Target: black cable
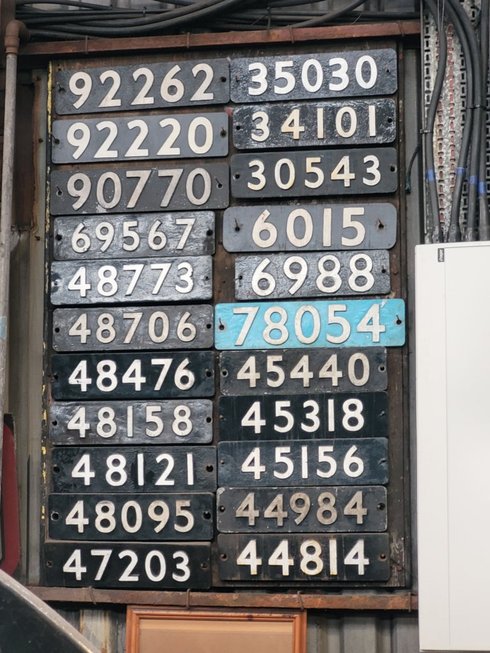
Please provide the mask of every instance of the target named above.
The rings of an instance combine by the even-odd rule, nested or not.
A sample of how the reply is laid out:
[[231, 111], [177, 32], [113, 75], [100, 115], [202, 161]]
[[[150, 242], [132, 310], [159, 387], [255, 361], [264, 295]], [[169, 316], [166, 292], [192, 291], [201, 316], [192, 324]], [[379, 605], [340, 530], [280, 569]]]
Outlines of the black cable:
[[471, 134], [471, 142], [470, 159], [468, 169], [468, 203], [467, 222], [463, 236], [466, 241], [476, 240], [477, 236], [476, 228], [477, 224], [478, 199], [478, 187], [480, 167], [481, 129], [483, 113], [482, 94], [481, 61], [476, 42], [476, 36], [468, 16], [458, 0], [448, 0], [448, 11], [453, 10], [454, 14], [453, 21], [456, 29], [460, 28], [460, 42], [463, 38], [469, 51], [465, 55], [468, 85], [471, 78], [473, 91], [468, 93], [467, 97], [470, 103], [468, 115], [473, 115]]
[[355, 0], [344, 8], [339, 10], [330, 11], [316, 18], [311, 19], [303, 21], [299, 23], [292, 25], [292, 27], [306, 27], [320, 25], [331, 21], [340, 16], [343, 16], [349, 12], [365, 2], [365, 0]]
[[438, 13], [438, 8], [433, 0], [425, 0], [425, 4], [432, 16], [438, 31], [439, 43], [438, 65], [430, 102], [427, 110], [426, 125], [423, 133], [424, 149], [426, 160], [426, 181], [428, 189], [430, 233], [430, 240], [434, 243], [441, 242], [443, 234], [441, 226], [436, 175], [434, 161], [434, 150], [433, 141], [434, 127], [437, 110], [444, 83], [447, 57], [447, 41], [443, 15]]
[[460, 214], [464, 183], [467, 170], [467, 164], [468, 156], [472, 134], [472, 130], [474, 109], [472, 108], [474, 96], [474, 80], [473, 69], [471, 65], [471, 60], [470, 47], [465, 33], [451, 4], [447, 1], [445, 5], [447, 16], [453, 26], [460, 43], [466, 64], [466, 100], [467, 106], [462, 133], [455, 178], [447, 240], [451, 242], [459, 241], [461, 233]]
[[[486, 170], [486, 147], [482, 147], [480, 154], [479, 181], [478, 187], [479, 209], [479, 240], [490, 240], [490, 226], [489, 211], [487, 195]], [[481, 0], [480, 19], [480, 47], [481, 57], [482, 95], [483, 101], [486, 105], [486, 99], [488, 76], [489, 40], [490, 6], [490, 0]], [[483, 144], [486, 144], [487, 139], [486, 126], [486, 109], [482, 121], [481, 139]]]

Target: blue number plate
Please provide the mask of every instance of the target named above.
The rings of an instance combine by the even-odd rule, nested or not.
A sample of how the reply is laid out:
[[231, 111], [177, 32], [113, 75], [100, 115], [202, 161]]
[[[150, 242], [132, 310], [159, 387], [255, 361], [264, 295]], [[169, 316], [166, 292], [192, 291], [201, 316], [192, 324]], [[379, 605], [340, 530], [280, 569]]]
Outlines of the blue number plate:
[[318, 347], [331, 347], [402, 346], [405, 341], [405, 310], [404, 301], [400, 299], [387, 299], [357, 300], [339, 302], [331, 301], [295, 302], [257, 302], [217, 304], [215, 310], [215, 347], [220, 350], [239, 349], [260, 349]]

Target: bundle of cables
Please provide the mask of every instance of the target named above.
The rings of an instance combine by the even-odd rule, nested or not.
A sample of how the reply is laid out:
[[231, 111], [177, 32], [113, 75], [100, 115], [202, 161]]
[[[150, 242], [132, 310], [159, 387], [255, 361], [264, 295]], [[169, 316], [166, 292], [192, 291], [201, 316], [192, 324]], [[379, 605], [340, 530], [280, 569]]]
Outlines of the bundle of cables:
[[[486, 177], [486, 104], [489, 46], [489, 0], [482, 0], [478, 18], [474, 26], [459, 0], [447, 0], [438, 3], [434, 0], [424, 0], [426, 8], [433, 16], [439, 35], [439, 51], [437, 73], [427, 114], [424, 132], [426, 163], [426, 180], [428, 189], [430, 236], [432, 242], [454, 242], [462, 239], [468, 241], [490, 239], [490, 229]], [[466, 71], [466, 94], [464, 123], [456, 170], [449, 225], [443, 224], [441, 219], [437, 188], [437, 180], [434, 165], [434, 153], [433, 136], [437, 109], [443, 88], [447, 55], [447, 26], [452, 27], [460, 43]], [[466, 219], [462, 220], [462, 200], [465, 181], [467, 185], [468, 202]]]
[[170, 5], [159, 0], [152, 2], [150, 7], [120, 8], [106, 6], [82, 0], [57, 0], [55, 8], [47, 10], [44, 0], [17, 0], [17, 18], [25, 23], [34, 39], [78, 39], [88, 37], [117, 37], [172, 33], [195, 30], [218, 31], [265, 29], [277, 27], [302, 27], [324, 25], [337, 21], [349, 21], [396, 20], [414, 18], [418, 15], [414, 10], [416, 0], [401, 3], [412, 7], [412, 11], [389, 11], [379, 12], [362, 10], [356, 11], [361, 5], [369, 4], [364, 0], [356, 0], [344, 3], [344, 7], [328, 11], [311, 11], [311, 5], [325, 4], [324, 0], [204, 0], [175, 0]]

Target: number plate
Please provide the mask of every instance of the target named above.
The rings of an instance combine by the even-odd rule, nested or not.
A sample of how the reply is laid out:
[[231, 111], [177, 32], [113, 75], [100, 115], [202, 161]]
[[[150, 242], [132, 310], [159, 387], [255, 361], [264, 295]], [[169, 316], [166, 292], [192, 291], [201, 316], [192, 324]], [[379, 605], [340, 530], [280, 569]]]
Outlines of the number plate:
[[213, 307], [209, 305], [178, 305], [144, 307], [140, 306], [96, 308], [62, 308], [53, 310], [53, 348], [57, 351], [66, 351], [143, 349], [208, 348], [213, 347]]
[[372, 250], [368, 252], [347, 252], [288, 254], [254, 255], [237, 256], [235, 260], [235, 299], [310, 297], [341, 295], [387, 294], [391, 288], [389, 269], [389, 256], [387, 251], [379, 250]]
[[335, 583], [341, 581], [359, 582], [372, 581], [387, 581], [390, 576], [390, 555], [389, 536], [385, 534], [365, 534], [319, 535], [315, 534], [301, 535], [289, 535], [286, 540], [282, 535], [253, 535], [218, 535], [219, 561], [219, 574], [222, 581], [292, 581], [313, 582], [318, 581]]
[[255, 58], [241, 58], [231, 59], [231, 100], [236, 103], [275, 101], [285, 101], [295, 99], [318, 99], [323, 98], [393, 94], [397, 89], [397, 55], [395, 49], [381, 49], [319, 53], [289, 56], [275, 56]]
[[279, 350], [272, 354], [265, 350], [252, 352], [228, 351], [220, 353], [220, 390], [223, 395], [278, 394], [289, 394], [302, 393], [378, 391], [386, 390], [387, 384], [386, 349], [373, 347], [362, 351], [347, 349], [321, 351], [304, 349], [299, 353], [293, 350]]
[[59, 217], [54, 220], [53, 235], [53, 259], [58, 260], [78, 259], [162, 257], [184, 255], [212, 255], [214, 251], [214, 212], [191, 212], [174, 214], [168, 213], [131, 216], [114, 216], [105, 221], [99, 216], [85, 217], [78, 222], [72, 217]]
[[233, 141], [236, 148], [240, 150], [263, 148], [268, 149], [301, 146], [326, 146], [389, 143], [393, 142], [396, 136], [396, 102], [390, 98], [376, 100], [353, 100], [346, 102], [308, 103], [291, 105], [287, 104], [244, 106], [235, 109], [233, 115]]
[[116, 161], [170, 159], [205, 157], [220, 157], [228, 155], [228, 116], [224, 113], [186, 114], [174, 114], [170, 117], [163, 115], [140, 115], [138, 119], [122, 117], [107, 119], [59, 120], [52, 123], [52, 146], [51, 150], [52, 162], [56, 164], [77, 163], [93, 163], [105, 161]]
[[355, 395], [336, 394], [331, 396], [325, 394], [315, 395], [291, 395], [287, 399], [273, 395], [246, 397], [221, 397], [219, 401], [220, 431], [220, 440], [256, 439], [277, 440], [325, 437], [335, 437], [388, 436], [388, 404], [386, 392]]
[[64, 540], [171, 540], [212, 540], [213, 533], [214, 495], [210, 493], [196, 494], [159, 494], [148, 495], [136, 494], [129, 499], [123, 495], [109, 494], [101, 496], [97, 494], [52, 494], [48, 496], [49, 538]]
[[234, 198], [294, 197], [340, 195], [394, 193], [398, 188], [397, 153], [395, 148], [378, 148], [370, 150], [353, 148], [346, 150], [323, 150], [268, 152], [253, 154], [238, 154], [231, 157], [231, 193]]
[[322, 487], [268, 488], [254, 490], [231, 488], [219, 488], [217, 492], [217, 526], [219, 531], [225, 533], [276, 532], [280, 533], [351, 532], [384, 532], [387, 527], [387, 489], [381, 486], [353, 487], [333, 487], [327, 491]]
[[356, 439], [298, 441], [289, 441], [285, 447], [270, 441], [256, 442], [242, 442], [238, 441], [220, 442], [218, 446], [218, 485], [222, 487], [289, 486], [316, 486], [386, 484], [389, 478], [388, 467], [388, 442], [386, 438], [362, 438]]
[[73, 68], [73, 63], [57, 65], [54, 77], [54, 95], [55, 109], [58, 114], [69, 114], [168, 108], [183, 106], [195, 106], [227, 103], [229, 99], [229, 65], [226, 59], [205, 60], [201, 62], [189, 61], [176, 62], [173, 58], [172, 62], [140, 63], [133, 65], [116, 65], [110, 68], [84, 66], [82, 71]]
[[266, 303], [235, 303], [217, 304], [215, 308], [215, 348], [220, 349], [255, 349], [321, 347], [402, 346], [405, 341], [405, 312], [404, 301], [400, 299], [373, 300], [355, 299], [342, 302], [327, 301]]
[[171, 447], [113, 447], [109, 448], [77, 447], [56, 447], [52, 449], [51, 464], [51, 472], [52, 488], [54, 492], [117, 492], [124, 493], [147, 492], [177, 492], [181, 491], [194, 492], [213, 492], [216, 488], [216, 448], [211, 446]]
[[133, 261], [125, 259], [116, 259], [100, 261], [54, 261], [51, 265], [51, 302], [56, 305], [104, 303], [122, 303], [152, 301], [178, 301], [195, 299], [204, 300], [212, 298], [212, 256], [185, 257], [169, 257], [162, 260], [148, 259], [138, 259]]
[[61, 445], [72, 445], [143, 444], [147, 445], [176, 444], [196, 444], [212, 442], [212, 420], [213, 408], [211, 400], [200, 399], [130, 403], [117, 401], [76, 403], [70, 402], [52, 402], [48, 408], [48, 435], [51, 443]]
[[152, 167], [143, 166], [132, 168], [111, 166], [111, 170], [72, 167], [67, 170], [54, 170], [50, 177], [50, 210], [52, 215], [87, 214], [99, 214], [135, 212], [141, 213], [166, 210], [180, 211], [227, 208], [229, 201], [229, 169], [226, 163], [202, 163], [198, 164], [164, 164]]
[[307, 251], [357, 249], [390, 249], [396, 243], [397, 213], [395, 206], [388, 203], [366, 203], [361, 206], [340, 204], [316, 205], [303, 205], [292, 207], [270, 205], [230, 207], [224, 212], [223, 231], [223, 245], [228, 252], [262, 251]]
[[102, 399], [124, 399], [128, 398], [155, 399], [182, 397], [209, 397], [214, 395], [215, 390], [214, 367], [214, 353], [210, 351], [178, 352], [173, 350], [170, 354], [166, 352], [144, 353], [121, 353], [108, 355], [103, 353], [71, 354], [55, 354], [51, 357], [52, 377], [51, 387], [53, 398], [57, 400]]
[[157, 590], [190, 588], [195, 589], [210, 589], [211, 582], [210, 544], [204, 543], [112, 543], [105, 545], [80, 542], [76, 544], [70, 543], [49, 543], [44, 545], [44, 584], [48, 586], [65, 587], [87, 587], [124, 589], [128, 588]]

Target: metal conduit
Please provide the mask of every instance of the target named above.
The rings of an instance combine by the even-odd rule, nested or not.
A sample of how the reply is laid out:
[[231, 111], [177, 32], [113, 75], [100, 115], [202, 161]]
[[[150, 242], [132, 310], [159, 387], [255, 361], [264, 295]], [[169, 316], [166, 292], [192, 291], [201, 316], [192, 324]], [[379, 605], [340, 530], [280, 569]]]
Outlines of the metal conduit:
[[10, 261], [10, 247], [13, 206], [13, 182], [15, 147], [16, 80], [17, 76], [17, 60], [20, 41], [28, 36], [27, 29], [23, 23], [17, 20], [12, 20], [7, 25], [5, 35], [6, 66], [5, 71], [5, 102], [4, 113], [2, 175], [0, 204], [0, 417], [1, 421], [0, 454], [0, 494], [1, 490], [2, 454], [3, 450], [3, 418], [6, 400], [7, 337], [8, 327]]

